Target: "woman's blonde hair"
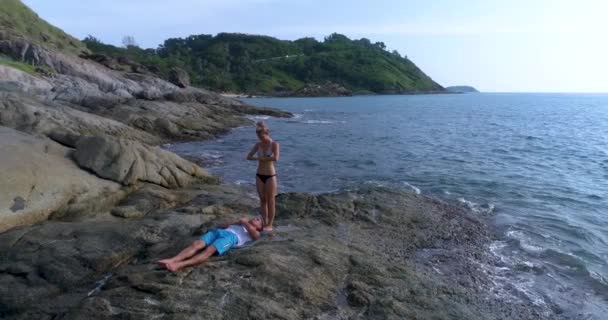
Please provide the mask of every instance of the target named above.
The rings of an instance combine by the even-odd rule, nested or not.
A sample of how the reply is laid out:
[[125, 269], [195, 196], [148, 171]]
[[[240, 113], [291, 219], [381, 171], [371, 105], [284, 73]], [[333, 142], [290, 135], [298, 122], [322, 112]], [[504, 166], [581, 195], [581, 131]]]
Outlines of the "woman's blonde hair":
[[264, 121], [260, 121], [256, 123], [256, 133], [268, 134], [270, 133], [270, 129], [269, 128]]

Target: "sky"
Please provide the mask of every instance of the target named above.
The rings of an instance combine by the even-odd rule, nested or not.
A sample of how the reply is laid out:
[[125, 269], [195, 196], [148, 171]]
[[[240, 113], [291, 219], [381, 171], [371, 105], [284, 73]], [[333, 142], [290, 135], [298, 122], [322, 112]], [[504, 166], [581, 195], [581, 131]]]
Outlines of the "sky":
[[141, 47], [155, 48], [167, 38], [188, 36], [194, 34], [215, 34], [221, 32], [236, 32], [267, 35], [289, 40], [310, 36], [320, 39], [336, 31], [351, 38], [369, 38], [372, 42], [383, 41], [390, 50], [397, 50], [415, 63], [428, 75], [443, 86], [458, 85], [471, 85], [485, 92], [608, 92], [608, 19], [604, 18], [608, 10], [608, 0], [435, 0], [431, 1], [409, 0], [192, 0], [99, 0], [93, 1], [71, 0], [22, 0], [44, 19], [81, 39], [91, 34], [104, 42], [119, 45], [125, 35], [133, 36]]

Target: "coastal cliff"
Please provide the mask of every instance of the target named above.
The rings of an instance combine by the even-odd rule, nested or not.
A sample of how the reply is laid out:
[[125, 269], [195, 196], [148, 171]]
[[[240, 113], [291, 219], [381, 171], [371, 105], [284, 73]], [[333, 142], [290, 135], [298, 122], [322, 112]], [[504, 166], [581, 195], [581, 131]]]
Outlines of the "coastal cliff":
[[[155, 260], [173, 255], [207, 229], [244, 214], [256, 214], [258, 201], [249, 189], [221, 184], [197, 165], [157, 146], [169, 142], [212, 138], [236, 126], [251, 124], [244, 116], [249, 114], [289, 117], [289, 113], [273, 109], [255, 107], [197, 88], [172, 84], [134, 66], [117, 71], [90, 57], [91, 53], [81, 43], [56, 29], [46, 36], [50, 27], [17, 0], [7, 0], [0, 8], [0, 152], [0, 318], [5, 319], [473, 319], [551, 319], [526, 300], [505, 300], [503, 289], [495, 288], [488, 268], [501, 266], [486, 250], [490, 237], [482, 219], [459, 207], [422, 195], [386, 188], [373, 188], [318, 195], [290, 193], [277, 196], [277, 230], [251, 246], [210, 260], [207, 264], [173, 274], [156, 266]], [[28, 24], [40, 26], [35, 37], [14, 26], [26, 19]]]
[[174, 69], [178, 67], [188, 74], [194, 85], [219, 91], [238, 92], [248, 95], [275, 96], [344, 96], [351, 92], [369, 92], [377, 94], [398, 94], [445, 93], [443, 88], [405, 56], [396, 51], [388, 51], [385, 44], [381, 42], [372, 43], [369, 39], [350, 39], [343, 34], [334, 33], [319, 41], [309, 37], [292, 41], [282, 40], [267, 36], [232, 33], [220, 33], [216, 35], [192, 35], [186, 38], [170, 38], [156, 49], [143, 49], [134, 45], [122, 48], [106, 44], [91, 36], [83, 40], [94, 54], [91, 58], [104, 61], [111, 67], [121, 69], [136, 67], [169, 80]]
[[254, 107], [209, 91], [190, 87], [182, 88], [149, 74], [112, 70], [101, 64], [78, 56], [89, 55], [85, 45], [44, 21], [19, 1], [7, 0], [0, 7], [0, 143], [2, 150], [0, 155], [0, 232], [15, 226], [43, 221], [58, 212], [93, 212], [101, 210], [135, 189], [142, 183], [153, 183], [167, 188], [185, 187], [191, 180], [208, 176], [203, 169], [155, 146], [173, 141], [211, 138], [232, 128], [250, 123], [243, 115], [260, 114], [279, 116], [290, 116], [288, 112]]

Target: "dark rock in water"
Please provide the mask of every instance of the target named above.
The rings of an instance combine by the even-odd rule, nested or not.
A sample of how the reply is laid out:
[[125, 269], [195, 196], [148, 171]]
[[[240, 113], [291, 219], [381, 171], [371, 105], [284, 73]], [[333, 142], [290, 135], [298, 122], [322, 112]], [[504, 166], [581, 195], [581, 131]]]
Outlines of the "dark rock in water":
[[349, 90], [338, 84], [329, 82], [322, 85], [308, 84], [294, 92], [287, 95], [298, 97], [321, 97], [325, 96], [329, 97], [348, 96], [352, 96], [352, 91]]
[[190, 86], [190, 78], [187, 72], [182, 69], [175, 67], [170, 70], [169, 75], [169, 81], [174, 84], [178, 86], [178, 87], [185, 88]]
[[[139, 219], [127, 220], [110, 216], [71, 222], [51, 221], [38, 226], [12, 230], [0, 235], [0, 301], [2, 316], [7, 319], [48, 318], [78, 319], [127, 318], [161, 318], [179, 314], [183, 318], [216, 319], [549, 319], [550, 315], [540, 314], [532, 303], [512, 298], [508, 302], [491, 293], [493, 283], [479, 266], [489, 262], [484, 250], [488, 240], [485, 224], [463, 210], [423, 196], [381, 188], [321, 195], [287, 194], [279, 196], [276, 230], [273, 237], [264, 237], [251, 247], [232, 251], [221, 257], [214, 257], [205, 264], [173, 274], [156, 266], [155, 260], [177, 253], [207, 229], [255, 209], [256, 199], [247, 195], [246, 190], [227, 186], [195, 185], [190, 194], [199, 193], [178, 208], [151, 212]], [[224, 209], [205, 210], [211, 206]]]

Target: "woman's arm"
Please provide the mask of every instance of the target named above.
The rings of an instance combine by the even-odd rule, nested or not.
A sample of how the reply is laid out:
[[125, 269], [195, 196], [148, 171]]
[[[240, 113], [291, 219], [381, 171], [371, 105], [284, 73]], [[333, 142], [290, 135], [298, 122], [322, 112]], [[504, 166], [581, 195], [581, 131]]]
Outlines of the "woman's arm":
[[270, 157], [265, 157], [267, 156], [260, 157], [260, 160], [263, 161], [278, 161], [280, 156], [280, 152], [279, 143], [277, 142], [273, 142], [272, 147], [272, 156]]
[[246, 223], [241, 223], [246, 229], [253, 240], [257, 240], [260, 238], [260, 234], [259, 231], [257, 231], [255, 227], [252, 223], [248, 222], [244, 222]]
[[247, 156], [247, 160], [258, 160], [258, 158], [256, 157], [254, 157], [254, 155], [257, 151], [259, 146], [259, 143], [256, 143], [251, 150]]

